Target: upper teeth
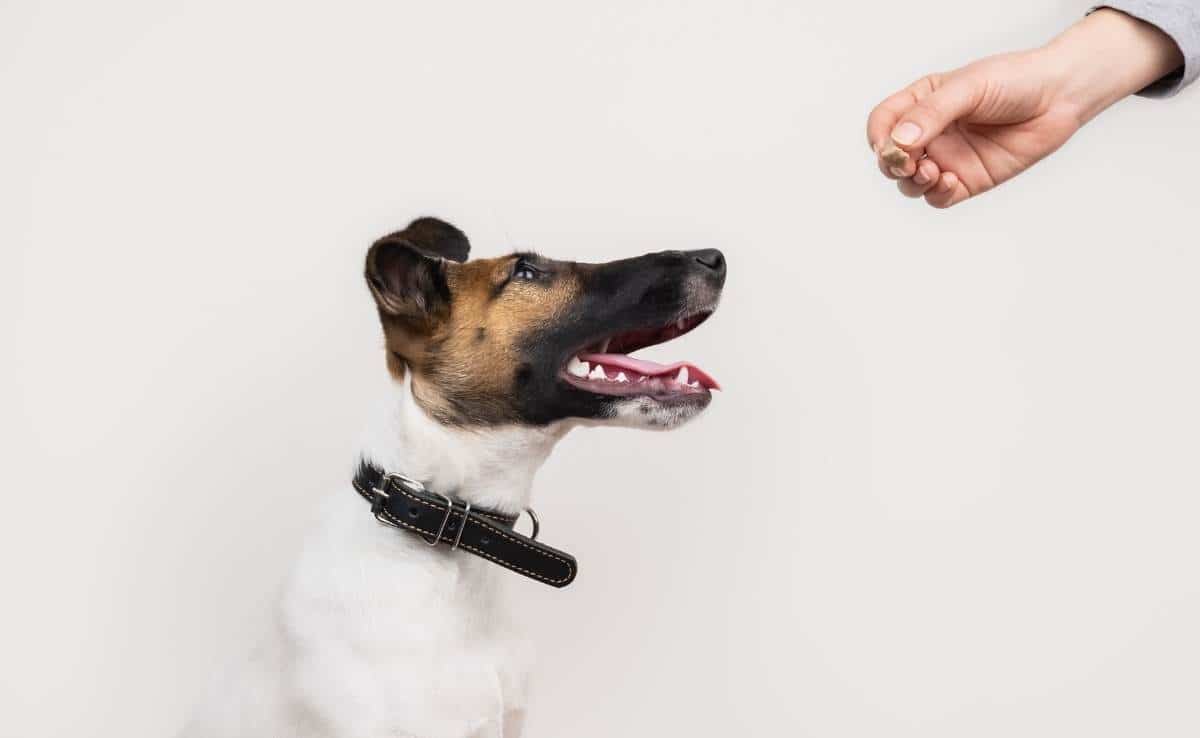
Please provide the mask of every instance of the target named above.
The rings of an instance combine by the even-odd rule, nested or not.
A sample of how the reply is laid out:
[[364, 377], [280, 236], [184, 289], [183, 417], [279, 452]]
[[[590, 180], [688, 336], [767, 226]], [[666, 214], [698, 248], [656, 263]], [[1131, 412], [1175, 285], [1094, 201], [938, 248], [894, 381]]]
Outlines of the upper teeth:
[[679, 319], [677, 322], [676, 327], [680, 330], [684, 330], [686, 325], [685, 319]]
[[611, 378], [607, 376], [604, 366], [599, 363], [593, 365], [574, 356], [568, 361], [567, 370], [571, 375], [581, 378], [587, 378], [593, 380], [603, 380], [619, 382], [629, 382], [628, 378], [624, 372], [618, 372], [616, 376]]
[[578, 357], [572, 357], [569, 362], [567, 369], [570, 374], [580, 378], [588, 376], [589, 372], [589, 366], [588, 362], [581, 361]]
[[[624, 371], [617, 371], [616, 376], [609, 377], [603, 365], [599, 363], [593, 365], [574, 356], [568, 361], [567, 370], [570, 374], [579, 378], [586, 378], [592, 380], [604, 380], [612, 382], [627, 383], [631, 381]], [[690, 381], [688, 367], [682, 366], [673, 380], [677, 383], [695, 388], [702, 386], [695, 380]], [[636, 375], [636, 381], [641, 382], [647, 381], [648, 377], [644, 375]]]
[[600, 345], [598, 353], [606, 353], [611, 340], [612, 339], [605, 339]]

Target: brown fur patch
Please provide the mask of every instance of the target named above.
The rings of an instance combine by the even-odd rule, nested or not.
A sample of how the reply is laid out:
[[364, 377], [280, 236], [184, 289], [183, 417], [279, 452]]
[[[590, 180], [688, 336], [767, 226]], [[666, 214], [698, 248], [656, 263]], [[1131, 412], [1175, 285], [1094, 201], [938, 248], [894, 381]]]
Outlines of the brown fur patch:
[[405, 360], [413, 367], [414, 396], [439, 421], [455, 424], [515, 421], [512, 399], [522, 364], [518, 349], [524, 336], [552, 324], [567, 309], [581, 289], [577, 273], [572, 264], [557, 262], [546, 278], [532, 281], [511, 279], [515, 256], [497, 258], [446, 264], [446, 281], [451, 297], [449, 311], [429, 326], [418, 326], [393, 320], [383, 321], [389, 350], [388, 370], [398, 379], [403, 377]]

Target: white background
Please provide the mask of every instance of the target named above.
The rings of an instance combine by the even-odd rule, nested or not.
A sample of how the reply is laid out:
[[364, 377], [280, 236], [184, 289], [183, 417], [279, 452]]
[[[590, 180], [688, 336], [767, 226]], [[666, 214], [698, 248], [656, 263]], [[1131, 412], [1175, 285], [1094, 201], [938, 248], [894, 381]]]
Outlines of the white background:
[[867, 111], [894, 87], [984, 54], [1038, 44], [1079, 16], [1087, 3], [636, 2], [370, 3], [201, 2], [7, 3], [0, 10], [0, 319], [3, 323], [0, 704], [5, 736], [164, 736], [173, 733], [215, 672], [253, 645], [319, 496], [343, 489], [373, 380], [384, 371], [380, 334], [359, 270], [369, 241], [423, 213], [459, 224], [484, 256], [527, 246], [557, 257], [597, 261], [666, 248], [722, 247], [731, 265], [724, 306], [701, 331], [650, 355], [695, 360], [726, 385], [702, 421], [673, 434], [581, 430], [564, 441], [539, 477], [536, 498], [548, 540], [578, 555], [582, 574], [565, 592], [519, 584], [541, 656], [529, 736], [1193, 736], [1200, 732], [1200, 538], [1199, 250], [1195, 222], [1200, 96], [1120, 103], [1034, 171], [977, 201], [944, 213], [902, 198], [876, 172], [863, 132]]

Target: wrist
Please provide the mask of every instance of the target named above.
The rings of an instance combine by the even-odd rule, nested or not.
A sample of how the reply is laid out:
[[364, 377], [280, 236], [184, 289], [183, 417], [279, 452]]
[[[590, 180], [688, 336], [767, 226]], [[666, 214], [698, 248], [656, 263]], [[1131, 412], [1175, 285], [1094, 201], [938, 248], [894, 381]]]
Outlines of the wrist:
[[1081, 125], [1120, 99], [1139, 91], [1179, 67], [1183, 62], [1182, 54], [1173, 40], [1156, 27], [1118, 11], [1103, 7], [1081, 20], [1038, 51], [1056, 79], [1056, 98], [1077, 108]]

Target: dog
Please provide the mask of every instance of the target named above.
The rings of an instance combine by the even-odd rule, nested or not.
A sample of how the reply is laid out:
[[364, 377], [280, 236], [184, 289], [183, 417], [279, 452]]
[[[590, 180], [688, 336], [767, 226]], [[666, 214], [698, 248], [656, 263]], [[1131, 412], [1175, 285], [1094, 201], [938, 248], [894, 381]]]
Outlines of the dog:
[[726, 278], [725, 258], [719, 250], [661, 252], [600, 264], [557, 261], [524, 251], [499, 258], [470, 260], [467, 236], [447, 222], [425, 217], [372, 244], [366, 256], [365, 277], [383, 329], [387, 368], [386, 389], [363, 441], [352, 481], [323, 502], [318, 526], [287, 583], [267, 642], [184, 730], [185, 738], [510, 738], [519, 737], [527, 707], [531, 651], [504, 604], [503, 581], [518, 574], [557, 587], [570, 583], [577, 569], [573, 557], [516, 531], [515, 520], [529, 504], [534, 475], [559, 440], [573, 427], [606, 425], [670, 430], [697, 416], [709, 405], [717, 382], [691, 363], [660, 364], [627, 355], [689, 332], [715, 312]]

